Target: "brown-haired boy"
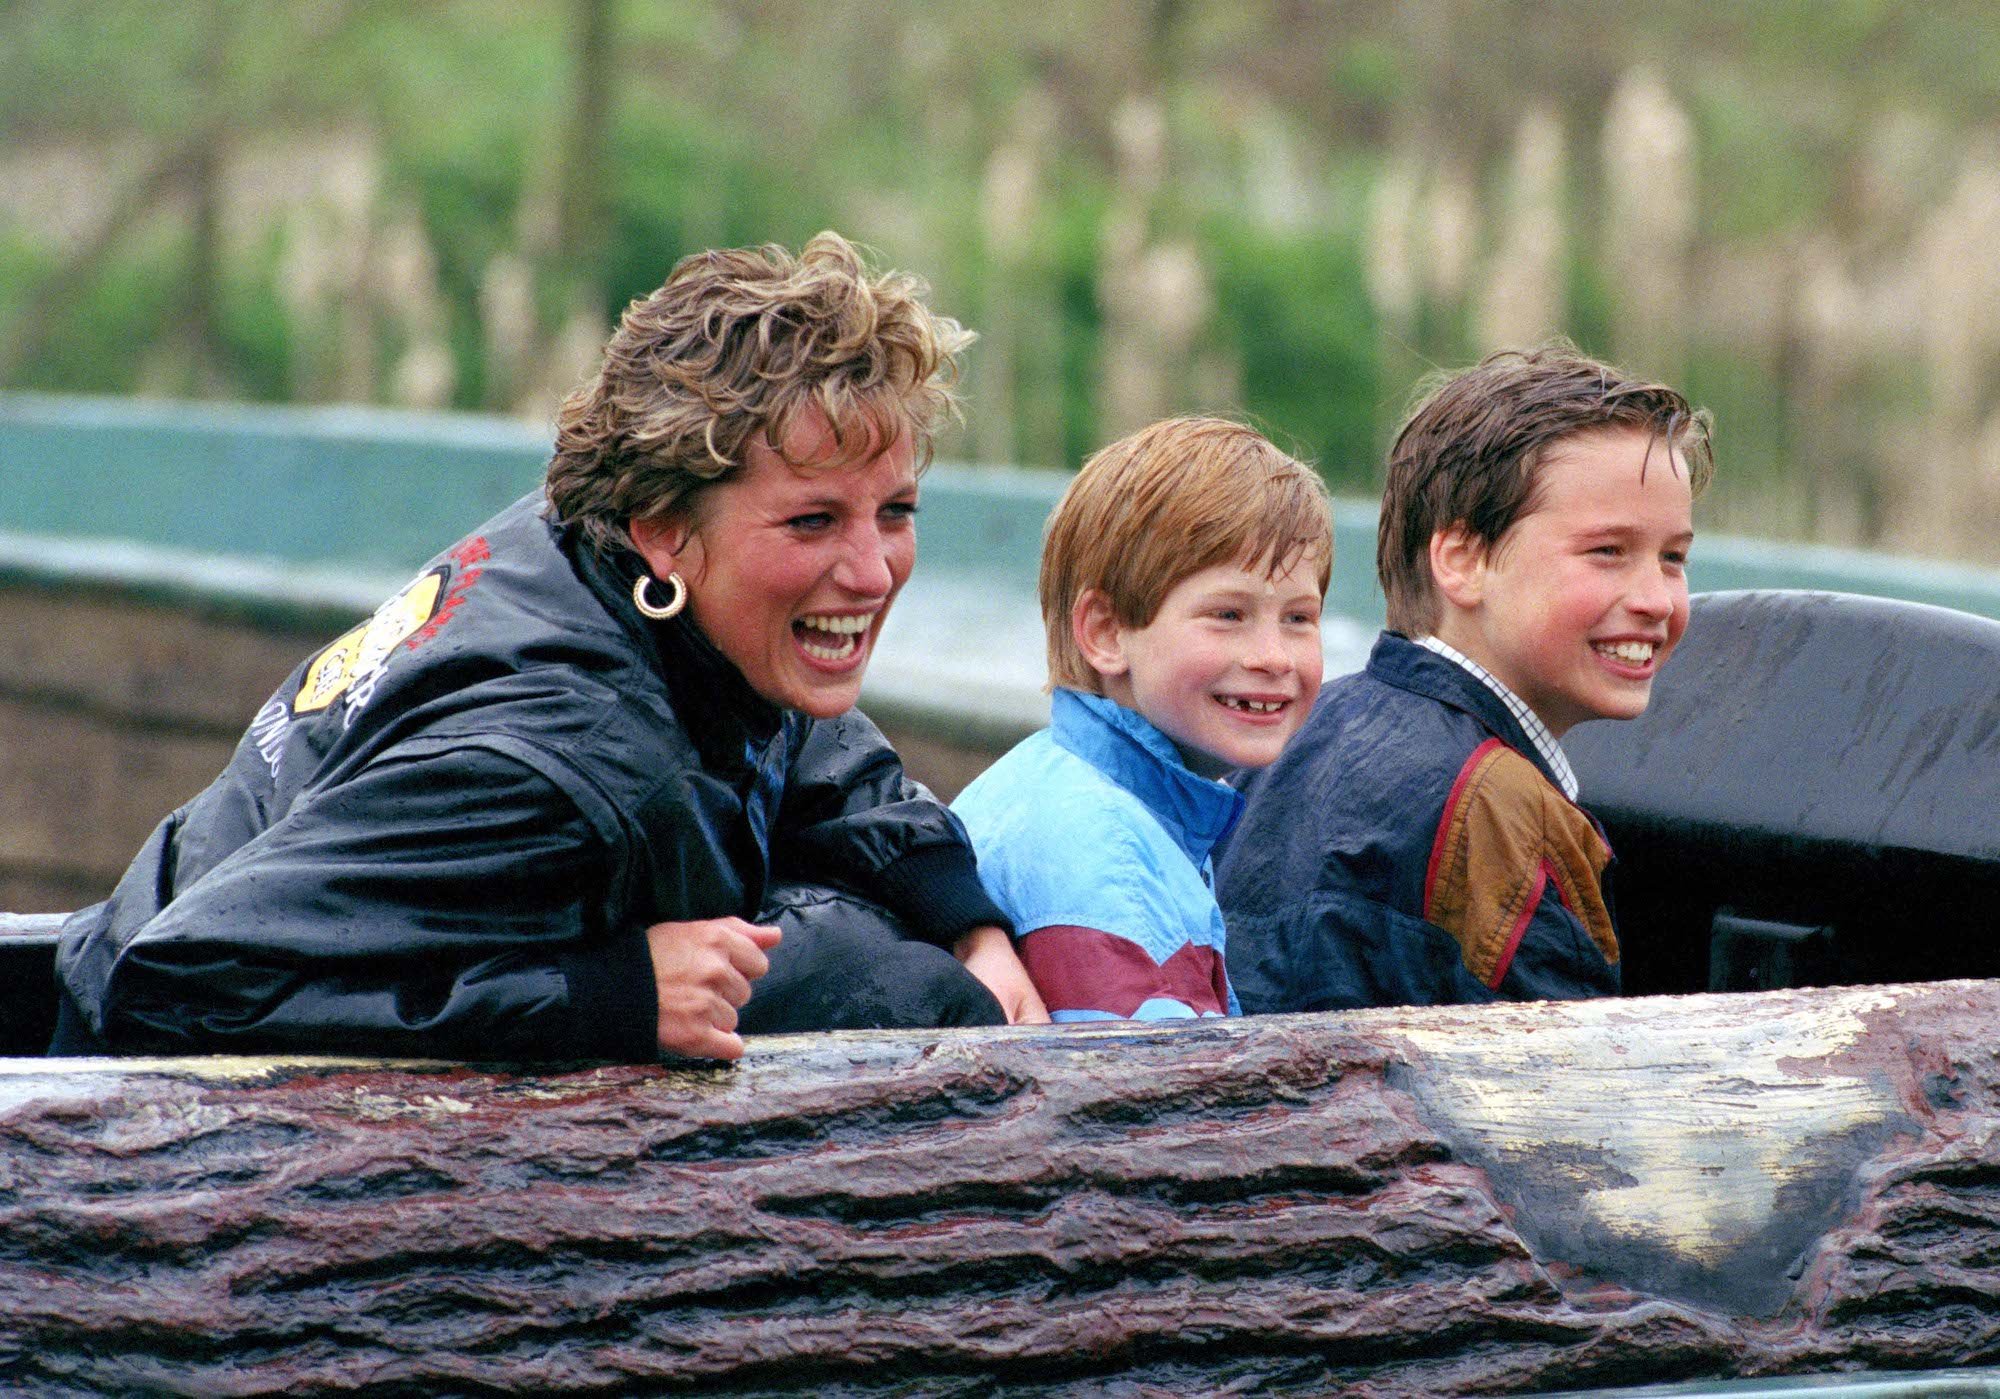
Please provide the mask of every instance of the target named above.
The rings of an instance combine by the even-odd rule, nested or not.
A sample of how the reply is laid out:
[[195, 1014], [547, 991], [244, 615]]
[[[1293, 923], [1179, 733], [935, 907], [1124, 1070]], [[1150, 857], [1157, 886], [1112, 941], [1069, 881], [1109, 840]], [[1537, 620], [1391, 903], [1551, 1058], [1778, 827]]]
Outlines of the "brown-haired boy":
[[1300, 735], [1278, 762], [1246, 783], [1247, 810], [1222, 862], [1218, 894], [1231, 930], [1229, 970], [1249, 1012], [1587, 996], [1618, 991], [1618, 944], [1603, 880], [1611, 853], [1599, 826], [1576, 804], [1576, 782], [1557, 740], [1585, 719], [1636, 717], [1685, 627], [1692, 500], [1712, 474], [1707, 418], [1671, 388], [1636, 380], [1565, 345], [1495, 354], [1432, 389], [1403, 428], [1391, 451], [1378, 531], [1377, 572], [1388, 601], [1387, 624], [1363, 672], [1328, 683]]
[[1303, 720], [1322, 676], [1320, 614], [1331, 562], [1330, 508], [1319, 477], [1248, 427], [1216, 418], [1180, 418], [1156, 424], [1101, 450], [1086, 463], [1052, 513], [1045, 540], [1040, 588], [1053, 692], [1050, 728], [1023, 741], [963, 791], [953, 806], [973, 838], [982, 884], [1015, 924], [1023, 961], [1054, 1020], [1160, 1019], [1231, 1013], [1237, 1008], [1226, 977], [1224, 927], [1211, 890], [1211, 851], [1240, 815], [1241, 797], [1217, 778], [1225, 771], [1269, 764]]

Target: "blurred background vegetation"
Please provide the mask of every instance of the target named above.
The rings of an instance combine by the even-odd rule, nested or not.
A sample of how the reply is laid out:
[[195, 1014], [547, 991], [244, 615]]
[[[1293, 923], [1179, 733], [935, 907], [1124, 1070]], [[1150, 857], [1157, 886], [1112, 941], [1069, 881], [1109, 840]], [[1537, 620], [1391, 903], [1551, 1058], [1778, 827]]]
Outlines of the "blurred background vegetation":
[[1109, 436], [1171, 410], [1240, 410], [1319, 464], [1338, 491], [1369, 493], [1384, 443], [1424, 372], [1555, 333], [1686, 388], [1718, 413], [1721, 466], [1703, 526], [2000, 563], [2000, 16], [1990, 4], [1872, 0], [1327, 0], [985, 0], [179, 0], [0, 0], [0, 387], [477, 409], [548, 419], [561, 392], [587, 372], [617, 310], [700, 247], [802, 239], [832, 226], [932, 281], [937, 305], [982, 332], [968, 362], [966, 427], [943, 456], [1069, 468]]

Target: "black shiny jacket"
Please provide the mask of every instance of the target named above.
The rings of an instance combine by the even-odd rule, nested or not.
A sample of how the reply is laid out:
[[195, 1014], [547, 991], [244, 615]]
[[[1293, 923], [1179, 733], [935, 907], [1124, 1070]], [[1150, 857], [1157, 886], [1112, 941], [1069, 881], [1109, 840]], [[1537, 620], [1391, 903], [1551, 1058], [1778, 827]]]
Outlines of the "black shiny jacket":
[[218, 780], [157, 827], [109, 899], [66, 921], [57, 960], [65, 1003], [53, 1053], [329, 1051], [510, 1059], [654, 1057], [657, 1001], [644, 929], [654, 922], [758, 913], [774, 883], [834, 883], [887, 908], [915, 935], [944, 945], [977, 924], [1006, 921], [981, 891], [963, 830], [948, 810], [907, 777], [881, 734], [858, 712], [822, 722], [763, 702], [685, 617], [649, 624], [629, 604], [636, 559], [602, 560], [550, 522], [539, 492], [520, 501], [430, 563], [406, 589], [295, 671], [259, 713]]

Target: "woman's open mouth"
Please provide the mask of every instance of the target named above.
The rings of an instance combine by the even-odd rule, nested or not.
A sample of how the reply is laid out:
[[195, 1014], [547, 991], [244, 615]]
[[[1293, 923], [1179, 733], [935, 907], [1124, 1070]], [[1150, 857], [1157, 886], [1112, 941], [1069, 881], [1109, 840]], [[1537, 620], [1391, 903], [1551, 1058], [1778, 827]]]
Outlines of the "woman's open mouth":
[[801, 650], [812, 660], [829, 665], [842, 665], [858, 658], [866, 644], [867, 632], [878, 613], [848, 615], [814, 614], [795, 619], [792, 624], [793, 633]]

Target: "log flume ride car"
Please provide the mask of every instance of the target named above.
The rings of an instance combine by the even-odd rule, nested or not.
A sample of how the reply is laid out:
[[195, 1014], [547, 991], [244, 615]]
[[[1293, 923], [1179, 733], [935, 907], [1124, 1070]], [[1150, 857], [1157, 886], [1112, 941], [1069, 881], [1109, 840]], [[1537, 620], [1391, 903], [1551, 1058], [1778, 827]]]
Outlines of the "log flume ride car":
[[0, 1062], [0, 1387], [54, 1393], [1147, 1394], [1229, 1392], [1394, 1395], [1533, 1392], [1793, 1374], [1929, 1371], [2000, 1363], [2000, 984], [1992, 931], [2000, 853], [2000, 625], [1932, 609], [1823, 595], [1708, 595], [1646, 720], [1580, 729], [1570, 747], [1617, 846], [1631, 997], [1594, 1003], [1378, 1010], [1187, 1025], [842, 1034], [757, 1041], [736, 1067], [581, 1065], [558, 1069], [323, 1059], [46, 1060], [27, 1057], [48, 989], [48, 920], [9, 919], [7, 1032], [20, 1058]]

